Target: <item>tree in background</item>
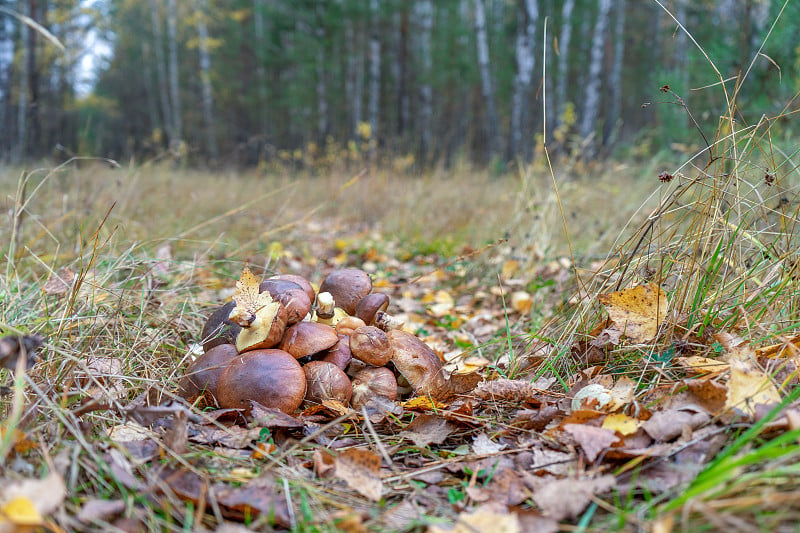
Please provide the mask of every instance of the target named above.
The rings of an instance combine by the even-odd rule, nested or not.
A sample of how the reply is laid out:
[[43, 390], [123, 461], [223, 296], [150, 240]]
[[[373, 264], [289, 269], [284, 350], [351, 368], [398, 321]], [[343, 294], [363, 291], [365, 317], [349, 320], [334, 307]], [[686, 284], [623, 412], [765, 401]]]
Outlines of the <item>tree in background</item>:
[[[669, 14], [658, 3], [603, 0], [339, 0], [320, 2], [312, 0], [94, 0], [0, 0], [0, 147], [3, 159], [72, 154], [148, 158], [170, 153], [195, 163], [319, 165], [340, 161], [361, 166], [368, 153], [384, 161], [404, 161], [403, 167], [448, 164], [459, 158], [500, 168], [533, 158], [546, 110], [551, 155], [604, 156], [635, 141], [642, 152], [669, 149], [672, 142], [696, 145], [701, 141], [680, 106], [658, 104], [671, 99], [657, 90], [668, 83], [688, 102], [703, 128], [713, 130], [725, 104], [718, 90], [695, 90], [718, 82], [712, 68], [672, 17], [676, 17], [708, 53], [724, 78], [750, 77], [737, 96], [744, 121], [779, 112], [776, 103], [791, 99], [798, 71], [796, 35], [800, 27], [800, 5], [782, 0], [711, 1], [661, 0]], [[94, 33], [113, 50], [89, 85], [80, 80], [85, 77], [83, 43]], [[20, 18], [24, 14], [66, 45], [64, 53]], [[785, 12], [763, 49], [758, 49], [779, 11]]]

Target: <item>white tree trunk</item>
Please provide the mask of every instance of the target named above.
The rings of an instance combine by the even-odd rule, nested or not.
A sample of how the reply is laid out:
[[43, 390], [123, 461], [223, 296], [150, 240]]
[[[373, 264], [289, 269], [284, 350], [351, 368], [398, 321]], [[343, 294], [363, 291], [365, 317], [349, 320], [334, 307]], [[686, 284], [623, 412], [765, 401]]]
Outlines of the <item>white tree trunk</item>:
[[208, 15], [208, 9], [207, 0], [198, 0], [196, 17], [197, 23], [199, 60], [202, 96], [203, 113], [206, 131], [206, 141], [209, 154], [214, 161], [218, 158], [218, 150], [215, 135], [215, 125], [213, 113], [213, 93], [210, 76], [211, 68], [211, 59], [209, 49], [209, 39], [206, 18]]
[[558, 116], [554, 118], [556, 123], [560, 123], [566, 110], [566, 106], [569, 101], [569, 96], [567, 93], [568, 69], [569, 63], [568, 64], [572, 27], [571, 18], [575, 2], [575, 0], [564, 0], [561, 13], [562, 21], [560, 36], [558, 42], [559, 57], [558, 58], [558, 79], [554, 96], [558, 102]]
[[27, 135], [27, 120], [29, 88], [29, 75], [28, 68], [30, 63], [28, 59], [29, 52], [27, 44], [29, 38], [28, 34], [31, 30], [26, 23], [21, 25], [22, 61], [22, 70], [19, 80], [19, 91], [17, 111], [17, 134], [16, 145], [12, 160], [17, 163], [21, 162], [25, 156]]
[[593, 139], [597, 122], [601, 94], [602, 66], [604, 54], [604, 44], [611, 4], [611, 0], [598, 0], [599, 7], [593, 33], [588, 74], [585, 91], [585, 102], [580, 124], [580, 135], [589, 141], [587, 147], [587, 157], [593, 157], [595, 153], [595, 143]]
[[620, 114], [622, 97], [622, 76], [625, 48], [625, 38], [624, 34], [625, 22], [626, 0], [617, 0], [616, 9], [616, 19], [613, 34], [614, 41], [612, 66], [608, 80], [610, 102], [608, 107], [608, 111], [604, 125], [603, 144], [606, 145], [612, 142], [621, 123], [621, 118]]
[[169, 100], [167, 85], [167, 75], [166, 62], [164, 54], [164, 43], [161, 18], [159, 14], [159, 7], [158, 0], [151, 0], [150, 4], [151, 10], [151, 19], [153, 30], [156, 67], [157, 87], [157, 93], [160, 103], [164, 131], [167, 137], [167, 141], [171, 143], [175, 135], [172, 122], [173, 118]]
[[347, 55], [345, 87], [345, 91], [350, 110], [351, 123], [350, 125], [353, 137], [357, 137], [358, 128], [363, 119], [363, 98], [364, 76], [364, 53], [360, 42], [357, 37], [361, 34], [356, 32], [352, 21], [349, 19], [345, 21], [345, 39], [348, 45], [347, 50]]
[[424, 162], [431, 156], [433, 132], [433, 92], [431, 83], [432, 71], [432, 55], [431, 36], [433, 25], [434, 12], [431, 0], [422, 0], [417, 3], [415, 13], [418, 23], [419, 31], [420, 77], [420, 87], [419, 91], [420, 103], [419, 129], [420, 135], [420, 152]]
[[518, 8], [515, 54], [517, 69], [515, 74], [511, 108], [508, 157], [512, 159], [520, 155], [527, 156], [529, 151], [527, 146], [523, 146], [524, 138], [531, 139], [527, 129], [528, 107], [530, 88], [535, 62], [534, 54], [536, 41], [535, 31], [538, 20], [538, 8], [536, 0], [520, 0]]
[[167, 7], [167, 21], [169, 60], [169, 88], [171, 104], [172, 118], [172, 124], [174, 136], [172, 142], [180, 144], [183, 140], [179, 77], [178, 45], [177, 38], [177, 0], [168, 0]]
[[486, 110], [487, 146], [487, 157], [491, 158], [496, 155], [499, 147], [498, 124], [498, 118], [495, 103], [494, 88], [491, 74], [485, 11], [483, 0], [474, 0], [475, 14], [475, 26], [478, 67], [480, 72], [482, 92]]
[[370, 24], [369, 57], [369, 90], [368, 113], [368, 119], [371, 129], [371, 138], [376, 140], [378, 136], [379, 118], [381, 60], [381, 47], [379, 23], [379, 4], [378, 0], [370, 0]]

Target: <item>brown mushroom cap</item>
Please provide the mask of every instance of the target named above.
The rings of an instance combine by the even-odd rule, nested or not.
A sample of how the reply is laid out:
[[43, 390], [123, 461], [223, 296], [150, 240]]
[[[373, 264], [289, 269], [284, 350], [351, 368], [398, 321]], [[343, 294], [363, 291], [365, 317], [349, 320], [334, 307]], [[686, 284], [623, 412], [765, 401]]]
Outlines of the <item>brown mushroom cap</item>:
[[305, 397], [306, 387], [305, 373], [294, 357], [284, 351], [275, 349], [249, 351], [232, 360], [219, 379], [217, 390], [217, 397], [222, 408], [250, 409], [250, 400], [255, 401], [267, 407], [278, 409], [288, 414], [297, 410]]
[[351, 404], [353, 408], [359, 409], [371, 399], [376, 396], [383, 396], [393, 401], [396, 399], [398, 390], [396, 379], [392, 371], [385, 367], [367, 367], [355, 374], [352, 379], [352, 389]]
[[386, 333], [394, 352], [391, 358], [396, 368], [407, 380], [417, 395], [430, 395], [436, 398], [446, 396], [449, 392], [449, 382], [443, 373], [442, 364], [436, 353], [426, 344], [411, 333], [401, 330], [392, 330]]
[[289, 325], [297, 323], [304, 319], [311, 311], [312, 301], [308, 296], [305, 290], [298, 284], [292, 281], [277, 279], [268, 279], [260, 282], [259, 289], [262, 292], [268, 292], [276, 300], [281, 302], [286, 309], [287, 313], [287, 322]]
[[319, 292], [329, 292], [333, 297], [336, 306], [341, 308], [349, 315], [354, 315], [356, 306], [359, 301], [371, 292], [372, 288], [372, 283], [371, 279], [367, 273], [360, 269], [348, 268], [333, 271], [325, 278], [320, 286]]
[[350, 348], [352, 356], [370, 365], [378, 367], [387, 364], [392, 358], [393, 351], [386, 332], [374, 326], [363, 326], [355, 329], [350, 338]]
[[337, 334], [342, 335], [352, 335], [354, 331], [358, 328], [366, 325], [363, 320], [357, 317], [351, 316], [346, 316], [340, 320], [336, 323], [335, 327]]
[[333, 346], [338, 342], [339, 338], [334, 328], [330, 326], [314, 322], [307, 322], [303, 321], [292, 326], [287, 329], [280, 343], [279, 348], [289, 353], [297, 359], [327, 350]]
[[236, 305], [234, 301], [230, 301], [217, 308], [208, 318], [202, 330], [201, 337], [201, 342], [203, 347], [206, 352], [215, 346], [223, 344], [234, 344], [241, 327], [228, 319], [230, 313]]
[[204, 392], [209, 394], [216, 401], [217, 390], [220, 377], [231, 361], [239, 355], [234, 345], [230, 344], [220, 344], [213, 347], [200, 356], [191, 363], [179, 384], [181, 396], [192, 401]]
[[352, 392], [352, 387], [349, 378], [339, 367], [332, 363], [324, 361], [312, 361], [303, 366], [303, 368], [306, 378], [306, 399], [313, 402], [318, 403], [330, 399], [337, 400], [344, 404], [348, 404], [350, 400]]
[[289, 281], [295, 283], [301, 287], [306, 293], [309, 299], [309, 301], [313, 302], [315, 298], [315, 291], [311, 283], [307, 279], [302, 276], [294, 274], [279, 274], [274, 276], [269, 279], [284, 280]]
[[338, 340], [336, 344], [325, 352], [322, 360], [325, 361], [331, 362], [344, 371], [346, 370], [352, 359], [352, 354], [349, 347], [350, 337], [343, 335], [338, 335]]
[[371, 293], [361, 299], [356, 305], [355, 312], [355, 316], [363, 320], [366, 325], [375, 325], [375, 321], [376, 317], [379, 312], [385, 312], [389, 304], [389, 296], [382, 293]]

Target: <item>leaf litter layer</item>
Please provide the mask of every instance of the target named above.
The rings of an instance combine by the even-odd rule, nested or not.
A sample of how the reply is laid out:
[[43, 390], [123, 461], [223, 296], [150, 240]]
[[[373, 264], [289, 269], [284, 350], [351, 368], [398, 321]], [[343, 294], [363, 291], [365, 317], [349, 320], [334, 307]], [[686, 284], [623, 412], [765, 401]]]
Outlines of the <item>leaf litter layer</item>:
[[[569, 523], [602, 528], [675, 527], [689, 529], [700, 523], [743, 529], [791, 523], [795, 518], [799, 412], [796, 406], [798, 335], [796, 265], [797, 177], [790, 156], [777, 157], [765, 134], [769, 124], [739, 126], [686, 166], [650, 183], [657, 197], [638, 229], [605, 260], [550, 254], [545, 237], [515, 231], [525, 223], [537, 226], [536, 210], [558, 213], [554, 201], [532, 199], [528, 172], [514, 186], [518, 208], [506, 222], [513, 231], [506, 242], [474, 243], [456, 253], [440, 253], [397, 238], [398, 219], [352, 227], [347, 215], [321, 216], [325, 208], [292, 213], [284, 226], [244, 201], [183, 229], [164, 219], [163, 239], [120, 245], [141, 221], [116, 217], [117, 206], [76, 226], [62, 221], [80, 219], [69, 209], [54, 218], [43, 217], [16, 191], [3, 284], [3, 365], [10, 367], [3, 391], [1, 529], [11, 531], [27, 525], [74, 530], [158, 530], [235, 528], [312, 530], [551, 531]], [[244, 261], [260, 276], [275, 272], [299, 273], [317, 282], [332, 269], [351, 265], [369, 270], [376, 289], [392, 296], [391, 311], [435, 351], [453, 375], [478, 370], [484, 380], [468, 393], [443, 401], [420, 396], [356, 412], [339, 405], [310, 406], [292, 415], [258, 408], [246, 419], [238, 411], [198, 409], [175, 395], [178, 380], [194, 356], [206, 315], [232, 295], [235, 279]], [[208, 242], [220, 226], [233, 235]], [[353, 188], [343, 178], [338, 190]]]

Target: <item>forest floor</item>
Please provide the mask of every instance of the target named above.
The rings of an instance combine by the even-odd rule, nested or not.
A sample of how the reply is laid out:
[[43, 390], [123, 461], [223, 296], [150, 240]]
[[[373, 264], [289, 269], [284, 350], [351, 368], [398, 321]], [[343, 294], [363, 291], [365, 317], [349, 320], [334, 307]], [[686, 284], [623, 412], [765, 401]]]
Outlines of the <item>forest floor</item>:
[[[542, 165], [497, 178], [466, 167], [414, 177], [386, 170], [260, 173], [203, 172], [148, 165], [111, 169], [91, 161], [28, 172], [0, 168], [0, 194], [10, 221], [3, 231], [4, 260], [0, 264], [0, 360], [4, 386], [0, 400], [0, 532], [39, 526], [51, 531], [242, 531], [246, 530], [475, 532], [726, 529], [744, 531], [795, 527], [800, 510], [797, 479], [800, 435], [797, 365], [800, 327], [797, 179], [792, 172], [770, 174], [757, 164], [728, 169], [722, 163], [683, 167], [667, 158], [660, 163], [557, 164], [552, 175]], [[370, 273], [374, 291], [390, 295], [389, 311], [437, 354], [457, 394], [410, 395], [355, 411], [342, 403], [308, 404], [290, 416], [254, 407], [249, 414], [186, 401], [177, 395], [179, 379], [200, 352], [201, 332], [208, 315], [233, 296], [244, 265], [260, 278], [277, 273], [299, 274], [318, 285], [331, 270], [355, 267]]]

